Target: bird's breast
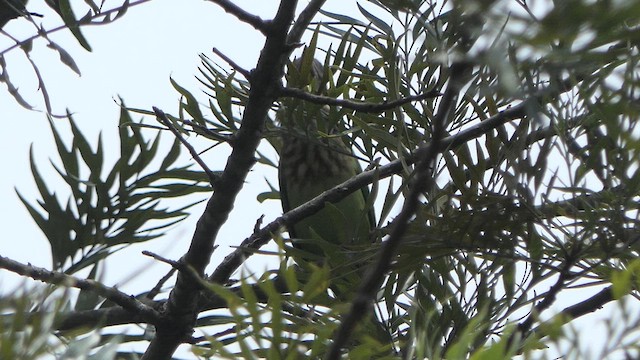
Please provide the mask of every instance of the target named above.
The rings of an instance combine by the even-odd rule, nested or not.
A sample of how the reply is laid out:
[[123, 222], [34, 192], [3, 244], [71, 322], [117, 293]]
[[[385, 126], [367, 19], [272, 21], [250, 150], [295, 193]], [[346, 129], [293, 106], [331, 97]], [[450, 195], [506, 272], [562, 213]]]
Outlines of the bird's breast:
[[292, 182], [316, 182], [320, 180], [324, 180], [328, 177], [336, 177], [342, 174], [352, 159], [343, 153], [347, 147], [342, 143], [340, 139], [330, 139], [324, 143], [313, 143], [308, 139], [288, 137], [284, 139], [284, 144], [280, 159], [281, 171], [284, 171], [284, 176]]

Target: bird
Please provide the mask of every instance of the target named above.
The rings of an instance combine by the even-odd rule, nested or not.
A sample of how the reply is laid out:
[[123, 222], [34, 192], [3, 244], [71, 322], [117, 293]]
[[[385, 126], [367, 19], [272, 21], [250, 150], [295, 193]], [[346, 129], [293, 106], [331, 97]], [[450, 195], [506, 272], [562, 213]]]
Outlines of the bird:
[[[320, 105], [293, 98], [287, 98], [282, 101], [276, 116], [282, 131], [278, 170], [281, 201], [284, 213], [306, 203], [322, 193], [361, 173], [359, 161], [354, 155], [349, 141], [339, 134], [337, 121], [329, 115], [331, 109], [326, 105]], [[325, 304], [333, 308], [335, 304], [351, 302], [360, 285], [374, 248], [372, 244], [376, 242], [374, 209], [370, 201], [368, 187], [363, 187], [334, 204], [326, 204], [323, 209], [287, 228], [294, 249], [299, 251], [292, 256], [302, 270], [313, 270], [319, 266], [328, 266], [331, 271], [328, 286], [332, 291], [332, 295]], [[326, 96], [324, 84], [328, 77], [325, 68], [319, 61], [303, 53], [302, 57], [296, 59], [289, 65], [286, 78], [288, 86]], [[366, 337], [368, 348], [379, 355], [393, 354], [393, 336], [385, 322], [370, 315], [360, 325], [352, 336], [354, 346]], [[376, 339], [378, 346], [374, 346], [370, 339]]]
[[[282, 206], [285, 213], [313, 199], [313, 198], [360, 173], [361, 167], [346, 138], [339, 136], [336, 123], [330, 124], [329, 106], [314, 104], [300, 99], [288, 98], [281, 102], [277, 115], [282, 131], [282, 141], [278, 170]], [[375, 225], [375, 217], [372, 206], [368, 202], [368, 188], [364, 187], [334, 204], [326, 204], [323, 209], [287, 228], [293, 247], [301, 253], [296, 262], [307, 262], [329, 266], [332, 271], [331, 289], [342, 300], [346, 300], [356, 287], [363, 271], [357, 255], [372, 242], [372, 230]], [[303, 56], [289, 64], [286, 78], [288, 86], [319, 94], [326, 92], [323, 83], [327, 77], [324, 66], [317, 59]]]

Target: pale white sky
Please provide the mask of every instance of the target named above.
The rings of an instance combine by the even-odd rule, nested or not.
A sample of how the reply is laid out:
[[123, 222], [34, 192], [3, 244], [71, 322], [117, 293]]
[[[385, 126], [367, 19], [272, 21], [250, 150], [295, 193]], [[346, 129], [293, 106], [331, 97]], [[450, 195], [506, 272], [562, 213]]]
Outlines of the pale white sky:
[[[130, 9], [126, 15], [112, 24], [83, 28], [83, 33], [93, 48], [91, 53], [84, 50], [67, 30], [56, 32], [49, 37], [71, 53], [83, 75], [77, 75], [58, 60], [58, 55], [41, 40], [35, 41], [32, 56], [42, 72], [55, 114], [63, 114], [67, 108], [74, 114], [74, 119], [90, 141], [102, 133], [106, 151], [106, 162], [110, 167], [118, 153], [117, 124], [120, 109], [114, 100], [120, 95], [129, 107], [147, 109], [156, 106], [168, 113], [176, 113], [179, 96], [170, 83], [170, 77], [189, 90], [205, 105], [207, 98], [200, 90], [204, 88], [196, 79], [200, 62], [198, 55], [202, 53], [223, 64], [211, 51], [214, 46], [246, 69], [252, 69], [265, 40], [261, 34], [220, 9], [216, 4], [201, 0], [183, 0], [178, 7], [174, 0], [154, 0]], [[31, 144], [41, 172], [49, 175], [50, 188], [66, 201], [68, 190], [48, 161], [59, 162], [46, 117], [43, 112], [27, 110], [19, 106], [0, 83], [0, 108], [6, 124], [0, 135], [1, 162], [9, 169], [8, 176], [0, 177], [0, 192], [4, 229], [11, 229], [5, 234], [8, 238], [0, 242], [0, 253], [17, 260], [44, 267], [51, 267], [48, 244], [15, 193], [15, 186], [25, 198], [35, 200], [39, 196], [29, 169], [29, 149]], [[220, 247], [212, 261], [213, 266], [247, 236], [257, 218], [264, 214], [266, 222], [281, 213], [280, 203], [272, 200], [259, 204], [255, 201], [257, 194], [267, 190], [265, 176], [277, 186], [276, 172], [256, 168], [250, 175], [229, 221], [224, 227], [217, 243]], [[202, 205], [193, 209], [193, 215], [170, 232], [174, 238], [140, 244], [117, 255], [127, 257], [124, 263], [138, 263], [140, 250], [149, 250], [177, 258], [187, 249], [195, 222], [202, 209]], [[32, 71], [22, 52], [13, 51], [7, 55], [9, 75], [27, 101], [41, 111], [45, 108]], [[43, 23], [45, 28], [52, 28], [60, 24], [59, 17], [40, 0], [32, 0], [27, 10], [45, 15], [35, 21]], [[236, 3], [268, 20], [277, 10], [278, 1], [236, 1]], [[3, 30], [20, 39], [34, 34], [34, 27], [22, 18], [9, 23]], [[226, 158], [219, 148], [202, 155], [210, 168], [216, 171], [223, 168]], [[139, 272], [135, 267], [129, 274], [120, 274], [128, 269], [117, 266], [108, 270], [107, 282], [113, 284]], [[329, 0], [326, 9], [355, 9], [355, 2], [347, 4], [339, 0]], [[0, 289], [8, 287], [7, 278], [18, 278], [3, 272], [0, 278]], [[68, 133], [65, 119], [58, 119], [59, 128]], [[13, 43], [0, 37], [0, 50]], [[118, 5], [120, 1], [108, 1], [105, 9]], [[168, 132], [162, 135], [167, 140], [173, 140]], [[201, 143], [200, 150], [208, 147], [208, 143]], [[161, 272], [165, 270], [165, 265], [157, 265]], [[146, 123], [154, 123], [149, 117]]]
[[[43, 75], [52, 100], [54, 112], [60, 114], [67, 108], [75, 114], [74, 119], [90, 139], [97, 139], [98, 133], [102, 131], [107, 151], [107, 161], [114, 161], [118, 151], [117, 124], [120, 109], [113, 99], [120, 95], [130, 107], [149, 109], [155, 105], [169, 113], [176, 112], [179, 94], [171, 87], [169, 76], [204, 100], [205, 96], [198, 91], [203, 88], [195, 79], [199, 62], [198, 54], [203, 53], [215, 58], [210, 49], [215, 46], [243, 66], [249, 68], [254, 64], [263, 43], [262, 35], [222, 11], [214, 4], [200, 0], [181, 1], [179, 7], [174, 0], [155, 0], [129, 10], [125, 17], [109, 25], [97, 27], [84, 28], [83, 32], [94, 49], [90, 54], [80, 47], [67, 31], [54, 33], [51, 38], [72, 54], [82, 72], [81, 78], [59, 62], [55, 53], [45, 47], [42, 41], [36, 41], [33, 56]], [[0, 180], [4, 229], [10, 229], [5, 240], [0, 242], [0, 248], [3, 255], [39, 266], [50, 267], [48, 244], [15, 194], [14, 185], [27, 198], [36, 200], [37, 192], [28, 167], [29, 147], [33, 143], [34, 155], [43, 173], [58, 178], [48, 162], [48, 158], [58, 161], [46, 117], [43, 113], [28, 111], [21, 107], [3, 90], [0, 101], [5, 127], [1, 134], [2, 162], [10, 172]], [[251, 176], [238, 204], [250, 205], [239, 208], [244, 216], [232, 226], [226, 226], [221, 238], [229, 244], [236, 243], [248, 235], [246, 221], [253, 223], [262, 212], [279, 213], [279, 204], [273, 201], [259, 208], [255, 206], [255, 194], [265, 190], [263, 177]], [[22, 52], [14, 51], [8, 58], [9, 74], [24, 97], [39, 109], [44, 109], [35, 78]], [[144, 249], [153, 248], [166, 254], [166, 247], [174, 249], [171, 253], [177, 256], [185, 250], [189, 242], [195, 216], [171, 231], [177, 238], [147, 243], [137, 247]], [[15, 20], [4, 29], [15, 36], [33, 33], [33, 27], [25, 20]], [[59, 23], [57, 16], [48, 11], [42, 2], [33, 1], [28, 10], [45, 14], [42, 23]], [[212, 169], [221, 169], [226, 158], [217, 153], [205, 157]], [[250, 6], [263, 14], [270, 14], [275, 2], [261, 2], [261, 7]], [[62, 194], [61, 198], [66, 199], [65, 186], [60, 182], [50, 188]], [[66, 120], [57, 120], [63, 130]], [[164, 137], [170, 141], [171, 135], [166, 133]], [[32, 251], [40, 247], [44, 251]]]
[[[169, 113], [176, 113], [179, 96], [168, 81], [170, 76], [203, 100], [207, 99], [197, 91], [203, 87], [195, 80], [199, 63], [198, 53], [204, 53], [216, 60], [210, 49], [216, 47], [248, 70], [254, 65], [264, 39], [258, 32], [225, 13], [212, 3], [201, 0], [154, 0], [142, 6], [131, 8], [124, 18], [106, 26], [83, 28], [83, 32], [94, 50], [90, 53], [84, 51], [67, 31], [60, 31], [50, 36], [72, 54], [82, 72], [81, 78], [60, 63], [55, 53], [40, 40], [35, 42], [32, 54], [42, 73], [52, 100], [54, 112], [60, 114], [67, 108], [75, 114], [74, 118], [89, 139], [95, 139], [101, 131], [107, 152], [107, 162], [113, 162], [117, 153], [117, 124], [119, 108], [113, 99], [120, 95], [129, 107], [149, 109], [155, 105]], [[46, 117], [42, 112], [29, 111], [19, 106], [0, 83], [0, 112], [3, 129], [0, 133], [0, 161], [6, 170], [0, 180], [0, 226], [3, 236], [0, 242], [0, 254], [16, 260], [47, 268], [51, 267], [48, 243], [16, 195], [14, 186], [32, 203], [39, 197], [29, 169], [29, 149], [31, 144], [41, 172], [53, 178], [59, 178], [49, 164], [49, 159], [59, 163]], [[148, 250], [176, 259], [185, 251], [189, 244], [195, 222], [202, 209], [202, 205], [193, 209], [193, 216], [173, 229], [168, 237], [134, 246], [118, 255], [109, 262], [105, 282], [109, 285], [120, 284], [124, 291], [137, 289], [165, 273], [167, 267], [146, 259], [139, 251]], [[273, 183], [277, 183], [275, 172], [252, 171], [229, 222], [219, 236], [219, 248], [211, 262], [215, 265], [237, 244], [249, 235], [255, 221], [263, 213], [268, 221], [281, 213], [280, 204], [273, 200], [259, 205], [255, 200], [257, 194], [266, 190], [264, 176], [268, 176]], [[25, 98], [40, 110], [44, 109], [33, 72], [20, 50], [6, 55], [10, 77]], [[257, 1], [243, 0], [235, 3], [269, 19], [278, 5], [278, 1]], [[47, 29], [60, 22], [59, 18], [48, 9], [43, 0], [31, 0], [28, 9], [46, 15], [41, 21]], [[13, 20], [3, 29], [17, 38], [23, 38], [34, 33], [34, 28], [25, 20]], [[22, 279], [0, 270], [0, 293], [11, 289]], [[211, 168], [216, 170], [222, 167], [226, 158], [215, 150], [203, 156]], [[328, 9], [346, 9], [348, 14], [355, 16], [355, 2], [328, 0]], [[53, 180], [50, 187], [67, 200], [66, 188], [60, 180]], [[149, 271], [150, 277], [139, 276], [124, 284], [124, 280], [136, 275], [143, 269]], [[0, 50], [11, 44], [0, 36]], [[557, 306], [562, 309], [582, 296]], [[593, 328], [594, 318], [582, 321]], [[65, 120], [56, 120], [66, 132]], [[114, 6], [119, 2], [108, 1], [106, 7]], [[163, 138], [172, 139], [168, 133]]]

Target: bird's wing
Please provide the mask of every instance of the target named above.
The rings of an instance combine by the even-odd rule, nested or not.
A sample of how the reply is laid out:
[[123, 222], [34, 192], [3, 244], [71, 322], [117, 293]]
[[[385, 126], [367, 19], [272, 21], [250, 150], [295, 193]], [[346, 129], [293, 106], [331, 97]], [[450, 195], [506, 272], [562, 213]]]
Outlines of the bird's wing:
[[[289, 212], [291, 209], [289, 198], [287, 191], [287, 185], [286, 181], [287, 181], [286, 177], [283, 172], [280, 168], [282, 166], [282, 162], [280, 162], [279, 165], [278, 177], [279, 181], [280, 195], [283, 211], [285, 213]], [[292, 228], [294, 227], [288, 227], [289, 236], [292, 238], [296, 238], [295, 232]]]

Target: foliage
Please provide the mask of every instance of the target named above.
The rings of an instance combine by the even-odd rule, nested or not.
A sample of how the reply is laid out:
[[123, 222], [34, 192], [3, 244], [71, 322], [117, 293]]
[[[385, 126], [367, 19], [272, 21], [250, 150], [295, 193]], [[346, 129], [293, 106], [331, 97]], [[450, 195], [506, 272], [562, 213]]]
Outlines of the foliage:
[[[186, 210], [195, 203], [183, 204], [181, 208], [173, 210], [159, 207], [161, 200], [209, 191], [208, 186], [200, 183], [208, 181], [202, 172], [189, 170], [188, 166], [172, 167], [180, 154], [180, 143], [176, 140], [156, 170], [148, 170], [157, 156], [160, 143], [160, 133], [151, 141], [145, 139], [138, 124], [132, 121], [127, 111], [122, 109], [120, 120], [120, 154], [113, 168], [104, 176], [102, 172], [104, 165], [104, 151], [100, 135], [95, 152], [70, 115], [68, 119], [73, 133], [72, 147], [68, 151], [54, 121], [50, 122], [63, 168], [53, 165], [72, 191], [72, 197], [63, 206], [50, 190], [37, 168], [35, 158], [31, 155], [31, 169], [42, 198], [39, 202], [44, 214], [19, 194], [20, 198], [50, 242], [54, 268], [72, 274], [86, 267], [95, 265], [114, 252], [127, 245], [151, 240], [162, 236], [164, 229], [185, 218], [189, 214]], [[89, 172], [87, 177], [81, 176], [81, 160]]]
[[[52, 341], [50, 334], [56, 331], [55, 327], [60, 314], [69, 310], [69, 293], [51, 297], [51, 291], [32, 289], [28, 291], [22, 289], [14, 292], [10, 297], [0, 297], [0, 306], [3, 314], [0, 320], [1, 333], [0, 352], [3, 358], [12, 359], [39, 359], [48, 355], [54, 355], [58, 358], [65, 358], [101, 360], [113, 359], [119, 346], [120, 336], [113, 337], [105, 343], [99, 344], [101, 338], [98, 333], [94, 331], [85, 336], [66, 338], [62, 336]], [[101, 345], [101, 349], [87, 356], [97, 345]]]
[[125, 15], [130, 7], [143, 4], [151, 0], [118, 1], [116, 6], [110, 9], [106, 8], [107, 1], [101, 1], [100, 4], [92, 0], [84, 1], [87, 12], [81, 16], [76, 15], [69, 0], [45, 0], [46, 4], [51, 8], [62, 21], [60, 26], [49, 29], [45, 29], [38, 21], [42, 14], [29, 12], [28, 0], [1, 0], [0, 5], [0, 29], [2, 29], [8, 21], [17, 18], [25, 18], [31, 23], [36, 31], [36, 34], [25, 39], [19, 39], [6, 32], [2, 33], [13, 41], [14, 45], [8, 47], [0, 52], [0, 82], [5, 84], [10, 95], [14, 97], [17, 103], [27, 109], [32, 110], [36, 108], [27, 101], [21, 94], [18, 86], [14, 84], [10, 77], [10, 67], [5, 58], [6, 53], [14, 50], [22, 52], [34, 71], [46, 110], [48, 114], [53, 114], [50, 95], [48, 91], [44, 77], [36, 61], [32, 58], [31, 54], [34, 49], [34, 42], [41, 39], [46, 42], [46, 47], [52, 50], [58, 54], [60, 62], [74, 72], [80, 75], [81, 71], [72, 56], [67, 50], [52, 39], [50, 35], [61, 30], [69, 30], [81, 46], [88, 51], [92, 50], [90, 44], [81, 31], [81, 27], [110, 24]]
[[[355, 327], [341, 354], [351, 359], [390, 358], [496, 359], [515, 356], [540, 357], [561, 350], [576, 358], [586, 357], [571, 330], [575, 320], [615, 300], [624, 314], [637, 302], [638, 243], [638, 141], [637, 122], [638, 2], [544, 2], [530, 7], [526, 1], [372, 1], [358, 3], [358, 15], [321, 10], [310, 26], [307, 53], [319, 59], [328, 71], [326, 99], [330, 120], [339, 127], [336, 134], [316, 133], [313, 137], [339, 136], [347, 139], [370, 172], [381, 240], [356, 252], [369, 259], [371, 269], [390, 267], [371, 300], [375, 310]], [[103, 180], [102, 142], [93, 150], [69, 115], [73, 136], [72, 150], [67, 150], [55, 125], [52, 129], [64, 169], [56, 168], [71, 189], [72, 199], [63, 207], [47, 187], [32, 159], [33, 174], [43, 199], [38, 202], [46, 215], [21, 197], [52, 246], [54, 268], [70, 273], [99, 263], [121, 246], [162, 236], [150, 230], [162, 230], [186, 216], [188, 205], [176, 210], [158, 209], [160, 200], [208, 190], [198, 182], [211, 180], [214, 192], [198, 226], [223, 222], [240, 186], [227, 180], [255, 166], [274, 167], [278, 159], [268, 157], [267, 145], [280, 150], [280, 126], [272, 117], [285, 96], [313, 102], [319, 99], [260, 82], [261, 66], [250, 72], [240, 68], [228, 70], [204, 54], [198, 78], [205, 87], [205, 106], [191, 90], [171, 81], [182, 100], [176, 116], [154, 111], [160, 123], [177, 137], [167, 155], [158, 150], [158, 136], [151, 143], [142, 136], [143, 131], [123, 109], [120, 120], [121, 159]], [[335, 342], [334, 333], [354, 310], [349, 303], [337, 303], [328, 286], [338, 271], [315, 263], [315, 271], [303, 277], [288, 257], [296, 254], [278, 230], [288, 219], [261, 227], [231, 255], [245, 261], [251, 256], [277, 259], [278, 267], [261, 275], [239, 274], [239, 280], [228, 277], [241, 265], [226, 260], [207, 278], [204, 273], [205, 260], [190, 252], [173, 265], [181, 275], [163, 300], [145, 299], [166, 316], [178, 302], [198, 320], [172, 317], [176, 331], [197, 329], [206, 335], [192, 338], [194, 354], [203, 358], [273, 358], [326, 357]], [[189, 132], [203, 136], [211, 147], [228, 142], [234, 150], [227, 168], [210, 180], [200, 172], [172, 166]], [[637, 320], [627, 316], [619, 325], [607, 324], [606, 331], [623, 334], [605, 347], [601, 357], [639, 354], [633, 339], [640, 329]], [[420, 166], [426, 144], [440, 144], [436, 161], [426, 170]], [[407, 223], [397, 223], [398, 204], [420, 200]], [[430, 171], [429, 189], [413, 200], [410, 195], [423, 171]], [[213, 1], [259, 30], [265, 25], [221, 1]], [[393, 240], [400, 244], [389, 265], [376, 257]], [[210, 255], [214, 243], [200, 242], [198, 227], [192, 243], [200, 255]], [[168, 324], [149, 320], [158, 330], [147, 354], [152, 354]], [[280, 248], [275, 254], [258, 249], [272, 236]], [[247, 116], [262, 102], [267, 103], [261, 118]], [[155, 172], [144, 172], [157, 157], [165, 159]], [[402, 101], [437, 89], [440, 96]], [[258, 200], [277, 197], [277, 190], [270, 186]], [[78, 159], [84, 161], [90, 176], [80, 177]], [[560, 310], [553, 307], [561, 298], [573, 304]], [[180, 297], [196, 288], [203, 297]], [[257, 144], [260, 136], [267, 140], [258, 151], [248, 145]], [[400, 240], [393, 237], [397, 225], [405, 230]], [[95, 309], [98, 299], [84, 308]], [[444, 128], [442, 139], [434, 129]], [[324, 49], [320, 40], [332, 42]], [[133, 335], [122, 342], [141, 339]], [[575, 289], [583, 290], [575, 301]], [[383, 107], [400, 100], [399, 106]]]

